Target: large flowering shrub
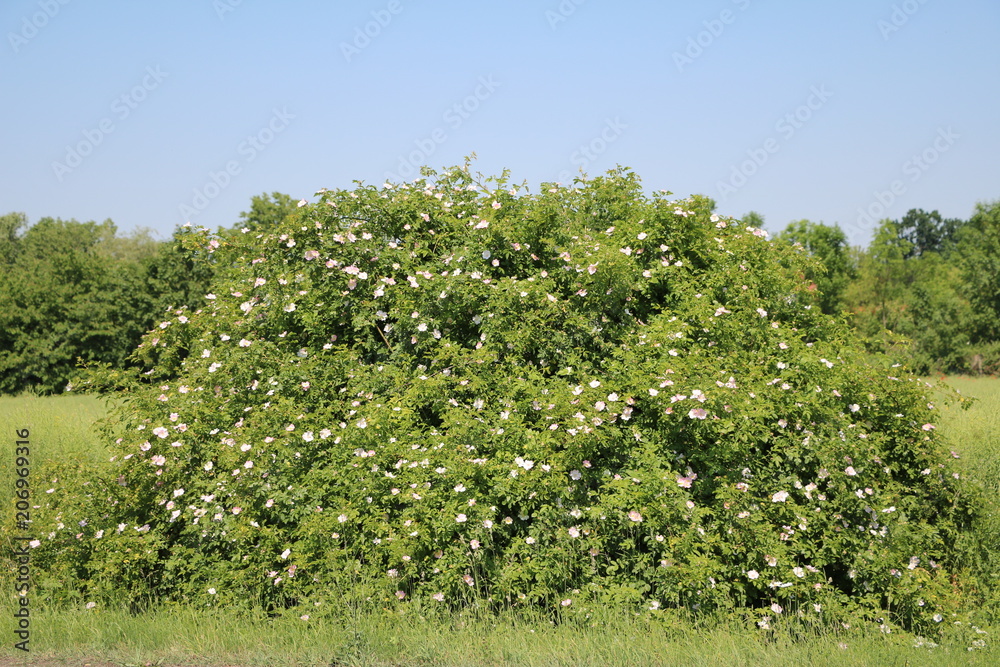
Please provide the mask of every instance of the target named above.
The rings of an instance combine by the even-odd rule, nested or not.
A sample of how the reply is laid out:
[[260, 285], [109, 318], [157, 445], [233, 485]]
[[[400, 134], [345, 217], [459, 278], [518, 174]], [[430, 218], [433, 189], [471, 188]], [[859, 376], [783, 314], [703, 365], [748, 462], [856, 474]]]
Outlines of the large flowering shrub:
[[200, 311], [177, 311], [147, 334], [138, 352], [146, 372], [110, 374], [124, 390], [113, 424], [115, 455], [107, 475], [81, 484], [64, 475], [47, 496], [36, 561], [63, 580], [75, 580], [84, 599], [106, 601], [151, 597], [200, 603], [280, 606], [338, 596], [458, 605], [475, 600], [573, 609], [595, 599], [651, 607], [749, 607], [768, 615], [798, 611], [814, 614], [846, 604], [908, 621], [930, 618], [955, 601], [949, 546], [967, 514], [934, 431], [935, 412], [923, 383], [865, 361], [845, 325], [821, 313], [803, 273], [802, 253], [734, 220], [713, 214], [709, 200], [646, 196], [627, 170], [532, 194], [500, 177], [477, 181], [465, 167], [404, 184], [324, 192], [276, 228], [223, 240], [203, 236], [220, 276]]

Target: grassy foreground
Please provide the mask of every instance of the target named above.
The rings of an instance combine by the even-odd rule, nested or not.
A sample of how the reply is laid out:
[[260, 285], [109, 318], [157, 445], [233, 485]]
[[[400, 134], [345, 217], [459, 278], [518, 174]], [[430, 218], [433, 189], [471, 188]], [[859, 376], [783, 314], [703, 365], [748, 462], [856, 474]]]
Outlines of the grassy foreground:
[[[120, 665], [354, 665], [564, 665], [568, 666], [685, 665], [866, 665], [996, 665], [997, 653], [989, 647], [989, 634], [977, 635], [974, 628], [963, 628], [954, 641], [937, 645], [903, 634], [880, 635], [877, 631], [847, 630], [803, 637], [788, 629], [766, 633], [723, 622], [703, 629], [690, 622], [616, 616], [598, 620], [589, 626], [554, 626], [544, 621], [453, 618], [447, 620], [386, 613], [370, 613], [347, 623], [317, 619], [305, 621], [295, 616], [272, 619], [246, 617], [179, 609], [134, 617], [124, 613], [73, 611], [39, 613], [34, 621], [39, 643], [29, 664], [81, 664], [101, 660]], [[1, 656], [15, 657], [8, 641]]]
[[[415, 607], [396, 612], [380, 609], [356, 610], [350, 613], [298, 610], [278, 618], [183, 608], [162, 609], [136, 616], [120, 610], [31, 608], [31, 654], [13, 649], [13, 586], [4, 581], [0, 609], [4, 618], [0, 665], [297, 665], [941, 665], [991, 665], [1000, 662], [993, 636], [1000, 627], [977, 627], [963, 620], [949, 619], [945, 638], [939, 645], [899, 631], [883, 634], [876, 628], [830, 628], [809, 632], [794, 621], [765, 632], [736, 619], [698, 620], [667, 616], [631, 616], [621, 613], [596, 613], [589, 623], [556, 625], [542, 618], [501, 618], [470, 613], [454, 616], [425, 616]], [[87, 396], [27, 397], [0, 397], [0, 425], [5, 445], [0, 468], [0, 484], [8, 495], [13, 489], [14, 430], [31, 429], [33, 472], [47, 459], [70, 460], [90, 467], [108, 460], [90, 425], [105, 412], [99, 400]], [[968, 474], [1000, 492], [1000, 379], [951, 378], [949, 383], [964, 395], [979, 399], [967, 412], [956, 406], [943, 407], [941, 427], [966, 465]], [[4, 521], [13, 510], [12, 501], [2, 502]], [[42, 492], [43, 479], [33, 478], [34, 493]]]

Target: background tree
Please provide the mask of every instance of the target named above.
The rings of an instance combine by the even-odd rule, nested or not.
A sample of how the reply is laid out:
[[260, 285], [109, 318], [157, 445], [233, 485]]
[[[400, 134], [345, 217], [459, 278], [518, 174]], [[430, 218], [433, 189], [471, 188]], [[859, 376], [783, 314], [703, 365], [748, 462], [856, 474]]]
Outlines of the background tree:
[[[946, 237], [925, 234], [930, 227], [920, 222], [934, 219], [915, 209], [899, 221], [887, 219], [881, 222], [868, 249], [860, 255], [857, 277], [845, 290], [845, 304], [851, 313], [854, 326], [865, 337], [871, 350], [888, 353], [898, 361], [907, 361], [917, 372], [942, 371], [961, 371], [966, 368], [970, 341], [972, 309], [964, 293], [963, 278], [957, 265], [932, 248], [946, 248], [951, 241]], [[919, 253], [911, 237], [925, 244]]]
[[216, 270], [209, 254], [192, 242], [192, 237], [197, 234], [187, 227], [178, 227], [171, 239], [159, 245], [155, 254], [144, 260], [142, 289], [148, 294], [150, 301], [150, 314], [152, 318], [161, 317], [168, 310], [181, 308], [196, 309], [202, 304]]
[[911, 280], [904, 263], [912, 245], [900, 239], [897, 222], [885, 218], [875, 231], [873, 241], [861, 258], [857, 280], [849, 290], [848, 301], [855, 313], [864, 315], [877, 325], [876, 330], [868, 326], [858, 327], [869, 337], [877, 337], [877, 330], [896, 330], [902, 308], [902, 296], [904, 288]]
[[911, 244], [905, 258], [918, 257], [930, 252], [947, 253], [953, 249], [958, 232], [964, 221], [957, 219], [943, 219], [936, 210], [929, 213], [921, 209], [911, 209], [906, 214], [897, 224], [897, 233], [901, 239]]
[[763, 228], [764, 224], [764, 217], [756, 211], [750, 211], [741, 218], [741, 222], [749, 226], [752, 226], [758, 228]]
[[843, 308], [843, 293], [854, 275], [855, 270], [846, 236], [839, 226], [831, 226], [803, 219], [790, 223], [777, 237], [797, 244], [801, 244], [822, 266], [806, 270], [806, 277], [815, 283], [820, 294], [820, 304], [824, 313], [837, 315]]
[[27, 216], [23, 213], [13, 212], [0, 216], [0, 261], [6, 266], [13, 261], [16, 253], [17, 244], [17, 240], [19, 236], [28, 225]]
[[975, 354], [986, 353], [987, 365], [1000, 372], [1000, 290], [1000, 201], [977, 204], [974, 214], [959, 235], [957, 263], [964, 283], [964, 293], [972, 307], [972, 330], [973, 343], [984, 350]]
[[127, 234], [123, 235], [119, 234], [116, 229], [112, 236], [105, 231], [100, 241], [96, 244], [95, 249], [98, 253], [112, 260], [136, 263], [140, 263], [155, 255], [158, 251], [163, 242], [155, 238], [153, 230], [144, 227], [140, 227]]
[[182, 227], [169, 242], [159, 242], [144, 228], [123, 236], [111, 220], [100, 223], [44, 218], [29, 226], [25, 215], [13, 212], [0, 218], [0, 393], [19, 393], [29, 389], [43, 393], [61, 392], [78, 374], [80, 364], [105, 364], [124, 369], [144, 333], [170, 309], [195, 308], [202, 303], [214, 270], [205, 253], [194, 249], [186, 242], [191, 233]]
[[249, 211], [240, 212], [240, 222], [234, 227], [236, 231], [245, 227], [252, 231], [259, 231], [272, 229], [297, 209], [297, 202], [289, 195], [278, 192], [272, 192], [270, 196], [265, 193], [252, 197]]
[[115, 257], [116, 226], [109, 219], [101, 223], [44, 218], [18, 235], [4, 235], [6, 250], [0, 280], [0, 393], [16, 393], [31, 388], [43, 392], [61, 391], [75, 373], [78, 360], [85, 362], [101, 361], [120, 366], [144, 330], [143, 317], [148, 310], [147, 297], [138, 287], [141, 268], [138, 258], [149, 254], [156, 246], [146, 243], [134, 244], [128, 260]]
[[[111, 219], [101, 223], [45, 218], [30, 226], [24, 213], [11, 213], [0, 217], [0, 393], [17, 393], [30, 389], [44, 393], [61, 391], [79, 373], [78, 365], [106, 364], [120, 369], [136, 362], [130, 358], [144, 333], [171, 311], [199, 309], [217, 270], [210, 250], [199, 247], [190, 228], [179, 227], [168, 242], [157, 241], [148, 229], [141, 228], [122, 236]], [[259, 230], [272, 229], [298, 208], [292, 197], [276, 192], [254, 197], [239, 226]], [[223, 237], [240, 235], [238, 229], [221, 230]]]

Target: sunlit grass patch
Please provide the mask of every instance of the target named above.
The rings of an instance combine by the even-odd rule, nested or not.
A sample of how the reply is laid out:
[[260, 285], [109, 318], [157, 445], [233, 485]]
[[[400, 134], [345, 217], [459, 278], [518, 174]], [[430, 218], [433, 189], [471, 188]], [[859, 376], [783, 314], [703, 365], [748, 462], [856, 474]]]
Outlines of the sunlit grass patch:
[[[695, 622], [675, 616], [635, 616], [607, 609], [596, 610], [588, 620], [557, 623], [531, 616], [466, 613], [430, 617], [409, 611], [366, 610], [357, 614], [298, 609], [276, 617], [250, 612], [224, 612], [172, 606], [136, 616], [123, 611], [95, 609], [41, 610], [35, 614], [33, 655], [38, 659], [67, 660], [103, 659], [123, 664], [194, 665], [362, 665], [377, 666], [440, 665], [485, 666], [510, 665], [555, 666], [706, 665], [993, 665], [997, 654], [988, 643], [989, 635], [966, 623], [959, 623], [940, 644], [901, 632], [882, 633], [876, 627], [840, 627], [806, 633], [792, 620], [764, 632], [723, 615]], [[0, 654], [12, 655], [8, 646]]]
[[[0, 430], [4, 443], [3, 454], [0, 458], [0, 488], [13, 491], [17, 432], [27, 429], [29, 443], [29, 476], [33, 496], [44, 492], [45, 473], [52, 463], [74, 463], [88, 468], [98, 466], [109, 460], [107, 447], [95, 428], [95, 423], [106, 415], [105, 404], [99, 397], [87, 395], [67, 395], [44, 397], [28, 394], [18, 396], [0, 396]], [[5, 501], [0, 516], [6, 522], [13, 509], [13, 504]]]
[[941, 427], [952, 443], [955, 450], [964, 460], [969, 473], [996, 491], [1000, 491], [1000, 378], [957, 376], [946, 379], [948, 384], [960, 392], [962, 396], [973, 400], [971, 407], [964, 409], [957, 403], [942, 406]]

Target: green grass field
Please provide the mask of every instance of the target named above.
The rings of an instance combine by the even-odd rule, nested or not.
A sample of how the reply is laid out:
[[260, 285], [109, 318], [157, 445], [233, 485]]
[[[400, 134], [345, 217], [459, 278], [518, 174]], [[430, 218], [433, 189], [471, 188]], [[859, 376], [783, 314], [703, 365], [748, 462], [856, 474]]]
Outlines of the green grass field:
[[941, 427], [948, 436], [955, 450], [961, 455], [968, 466], [969, 472], [996, 491], [1000, 491], [1000, 379], [959, 377], [949, 379], [949, 384], [964, 396], [977, 399], [968, 411], [963, 410], [957, 405], [943, 406], [942, 422]]
[[[732, 618], [714, 620], [598, 613], [586, 623], [555, 625], [541, 618], [500, 618], [468, 612], [457, 616], [422, 615], [420, 607], [404, 607], [402, 612], [365, 608], [345, 613], [298, 610], [277, 618], [213, 612], [189, 608], [167, 608], [136, 616], [124, 611], [32, 608], [32, 653], [13, 650], [12, 585], [5, 582], [0, 611], [5, 619], [0, 664], [62, 665], [401, 665], [991, 665], [1000, 663], [994, 637], [1000, 626], [982, 625], [984, 610], [973, 610], [963, 619], [952, 619], [940, 646], [896, 630], [886, 635], [874, 627], [831, 627], [809, 632], [793, 620], [766, 632]], [[92, 426], [104, 413], [104, 405], [88, 396], [34, 397], [0, 397], [0, 425], [5, 443], [0, 482], [12, 500], [15, 429], [30, 429], [33, 473], [44, 468], [44, 460], [77, 462], [85, 466], [101, 466], [109, 457]], [[977, 399], [969, 410], [943, 403], [940, 427], [966, 466], [966, 474], [990, 489], [1000, 492], [1000, 379], [950, 378], [950, 384], [964, 396]], [[3, 519], [8, 521], [13, 502], [4, 502]], [[47, 480], [32, 478], [36, 494]]]
[[[56, 460], [89, 466], [102, 464], [109, 457], [92, 425], [106, 413], [102, 401], [92, 396], [76, 395], [41, 397], [26, 395], [18, 397], [0, 396], [0, 420], [4, 441], [4, 457], [0, 464], [0, 487], [9, 495], [13, 489], [14, 442], [17, 431], [28, 429], [31, 446], [32, 474], [39, 470], [39, 464], [46, 460]], [[12, 502], [3, 502], [0, 517], [6, 521], [13, 509]], [[43, 480], [32, 479], [32, 487]]]

